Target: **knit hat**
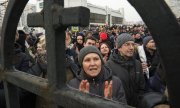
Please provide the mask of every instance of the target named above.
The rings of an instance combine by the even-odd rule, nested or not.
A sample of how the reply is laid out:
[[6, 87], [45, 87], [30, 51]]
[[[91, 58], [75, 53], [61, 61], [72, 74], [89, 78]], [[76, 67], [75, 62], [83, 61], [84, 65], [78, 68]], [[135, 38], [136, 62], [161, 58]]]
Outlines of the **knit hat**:
[[107, 38], [107, 33], [103, 32], [100, 34], [100, 39], [103, 41], [107, 40], [108, 36]]
[[98, 54], [101, 60], [102, 64], [104, 64], [103, 58], [101, 53], [98, 48], [97, 48], [94, 46], [87, 46], [83, 48], [80, 50], [80, 52], [78, 56], [78, 60], [81, 67], [82, 65], [82, 63], [85, 56], [90, 53], [94, 53]]
[[147, 36], [145, 37], [144, 37], [143, 41], [143, 45], [146, 46], [147, 45], [149, 41], [153, 39], [152, 36]]
[[124, 33], [120, 34], [117, 38], [116, 42], [117, 48], [119, 48], [125, 43], [128, 41], [134, 41], [134, 39], [130, 34], [126, 33]]

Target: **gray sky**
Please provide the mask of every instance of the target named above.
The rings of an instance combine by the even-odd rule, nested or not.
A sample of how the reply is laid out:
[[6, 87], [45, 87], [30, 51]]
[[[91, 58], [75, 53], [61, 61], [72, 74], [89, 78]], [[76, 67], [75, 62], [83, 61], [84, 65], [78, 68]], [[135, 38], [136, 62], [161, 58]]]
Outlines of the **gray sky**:
[[[139, 15], [136, 11], [129, 3], [127, 0], [87, 0], [87, 2], [98, 6], [107, 6], [113, 9], [117, 9], [116, 10], [120, 8], [124, 8], [125, 14], [124, 12], [125, 16], [125, 20], [128, 21], [142, 21], [142, 20]], [[29, 0], [30, 3], [35, 3], [36, 0]]]

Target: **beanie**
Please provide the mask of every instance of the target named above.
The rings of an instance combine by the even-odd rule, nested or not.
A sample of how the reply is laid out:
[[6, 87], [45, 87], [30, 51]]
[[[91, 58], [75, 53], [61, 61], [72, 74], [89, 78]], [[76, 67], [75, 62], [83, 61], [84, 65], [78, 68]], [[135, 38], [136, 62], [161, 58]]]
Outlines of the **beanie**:
[[149, 41], [153, 39], [152, 36], [148, 36], [144, 37], [143, 42], [143, 44], [146, 48], [146, 44], [147, 45]]
[[107, 38], [107, 33], [103, 32], [100, 34], [100, 39], [103, 41], [107, 40], [108, 36]]
[[85, 56], [90, 53], [94, 53], [98, 54], [101, 60], [102, 64], [104, 64], [103, 58], [101, 53], [98, 48], [97, 48], [94, 46], [87, 46], [83, 48], [80, 50], [80, 52], [78, 56], [78, 60], [81, 67], [82, 65], [82, 63]]
[[116, 42], [117, 48], [119, 48], [125, 43], [129, 41], [134, 41], [134, 39], [130, 34], [126, 33], [122, 33], [122, 34], [118, 36]]

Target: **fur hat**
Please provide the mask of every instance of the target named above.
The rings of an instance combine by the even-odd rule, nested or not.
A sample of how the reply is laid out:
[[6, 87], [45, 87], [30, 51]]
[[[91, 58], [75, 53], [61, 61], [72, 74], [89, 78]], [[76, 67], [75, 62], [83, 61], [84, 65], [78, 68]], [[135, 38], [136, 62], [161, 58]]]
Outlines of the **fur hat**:
[[117, 48], [119, 48], [125, 43], [128, 41], [134, 41], [134, 39], [130, 34], [126, 33], [124, 33], [120, 34], [117, 38], [116, 42]]
[[103, 58], [101, 53], [98, 48], [97, 48], [94, 46], [89, 46], [82, 48], [80, 51], [80, 52], [78, 56], [78, 60], [81, 67], [82, 65], [82, 63], [85, 56], [90, 53], [94, 53], [98, 54], [101, 60], [102, 64], [104, 64]]

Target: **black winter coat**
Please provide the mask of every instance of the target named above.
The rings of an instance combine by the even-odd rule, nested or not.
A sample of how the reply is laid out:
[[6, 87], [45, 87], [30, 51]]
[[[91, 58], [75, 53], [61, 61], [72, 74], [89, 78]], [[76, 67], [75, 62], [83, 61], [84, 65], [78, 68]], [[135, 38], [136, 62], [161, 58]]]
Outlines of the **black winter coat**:
[[149, 75], [150, 77], [154, 76], [155, 73], [158, 66], [160, 62], [160, 60], [159, 55], [157, 51], [154, 52], [152, 56], [144, 47], [146, 56], [147, 60], [147, 63], [149, 67], [150, 65], [149, 71]]
[[29, 56], [22, 52], [21, 51], [20, 49], [15, 49], [15, 53], [13, 63], [16, 69], [20, 71], [26, 72], [29, 68], [30, 57]]
[[112, 98], [114, 101], [118, 101], [121, 102], [126, 103], [125, 95], [123, 87], [120, 80], [118, 80], [120, 79], [114, 76], [112, 76], [112, 73], [110, 69], [106, 66], [104, 66], [101, 70], [100, 74], [97, 76], [93, 78], [88, 78], [85, 73], [84, 71], [81, 71], [80, 75], [78, 77], [71, 80], [70, 79], [69, 85], [74, 88], [79, 89], [80, 82], [83, 80], [88, 80], [88, 81], [90, 84], [90, 90], [89, 92], [96, 95], [104, 97], [104, 85], [105, 81], [110, 81], [111, 79], [113, 83], [112, 87], [113, 85], [113, 89], [112, 92], [113, 90]]
[[106, 65], [112, 70], [113, 74], [114, 75], [116, 76], [122, 81], [123, 87], [125, 91], [126, 98], [128, 105], [130, 105], [136, 107], [138, 106], [138, 102], [139, 102], [141, 96], [144, 94], [145, 90], [145, 81], [144, 77], [142, 73], [142, 69], [141, 65], [139, 61], [133, 58], [126, 60], [121, 56], [120, 55], [117, 50], [115, 50], [112, 53], [110, 60], [106, 62]]

